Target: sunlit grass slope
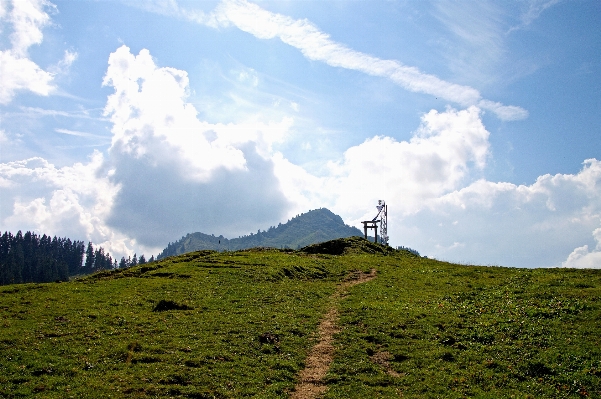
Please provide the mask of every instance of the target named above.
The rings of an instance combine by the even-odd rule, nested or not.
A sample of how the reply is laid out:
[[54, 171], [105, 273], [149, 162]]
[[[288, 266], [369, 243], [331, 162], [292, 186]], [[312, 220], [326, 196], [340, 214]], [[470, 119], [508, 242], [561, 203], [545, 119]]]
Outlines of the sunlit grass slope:
[[336, 357], [326, 380], [329, 398], [416, 397], [465, 397], [601, 397], [601, 271], [546, 269], [533, 270], [452, 265], [380, 247], [352, 237], [309, 248], [307, 252], [252, 250], [231, 253], [197, 252], [130, 269], [107, 272], [69, 283], [15, 285], [0, 287], [0, 397], [160, 397], [225, 398], [248, 397], [285, 398], [294, 387], [321, 316], [331, 304], [330, 295], [350, 271], [378, 269], [377, 279], [355, 286], [339, 304], [343, 331], [336, 336]]

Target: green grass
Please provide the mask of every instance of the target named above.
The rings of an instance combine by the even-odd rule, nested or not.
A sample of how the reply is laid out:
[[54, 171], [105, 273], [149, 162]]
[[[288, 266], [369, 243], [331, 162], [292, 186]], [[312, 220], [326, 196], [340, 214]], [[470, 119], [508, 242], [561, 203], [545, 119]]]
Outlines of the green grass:
[[428, 397], [534, 398], [547, 397], [601, 397], [601, 271], [546, 269], [531, 270], [453, 265], [394, 251], [381, 253], [372, 245], [341, 256], [269, 250], [255, 250], [227, 253], [201, 251], [129, 269], [103, 273], [67, 283], [13, 285], [0, 287], [0, 398], [30, 397], [61, 398], [104, 397], [285, 398], [295, 385], [321, 316], [326, 312], [337, 284], [353, 270], [378, 269], [378, 278], [352, 288], [339, 304], [343, 329], [336, 337], [336, 356], [327, 378], [327, 398]]
[[[369, 283], [355, 287], [352, 294], [343, 302], [341, 323], [347, 328], [337, 337], [338, 351], [328, 377], [328, 398], [402, 397], [407, 398], [526, 398], [601, 397], [601, 273], [597, 271], [551, 269], [519, 269], [459, 266], [431, 260], [403, 258], [378, 263], [379, 277]], [[388, 361], [384, 365], [373, 360], [377, 354], [385, 354]], [[357, 257], [354, 262], [369, 263], [369, 259]]]

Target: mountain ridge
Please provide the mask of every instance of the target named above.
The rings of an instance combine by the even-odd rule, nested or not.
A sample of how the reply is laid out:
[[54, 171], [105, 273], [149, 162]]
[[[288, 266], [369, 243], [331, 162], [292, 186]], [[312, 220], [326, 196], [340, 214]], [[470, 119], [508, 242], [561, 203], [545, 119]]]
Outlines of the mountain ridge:
[[226, 238], [222, 235], [218, 236], [198, 232], [190, 233], [173, 243], [169, 243], [165, 249], [156, 257], [158, 259], [200, 250], [232, 251], [257, 247], [266, 247], [298, 249], [311, 245], [335, 239], [356, 236], [363, 236], [362, 231], [355, 227], [350, 226], [344, 223], [343, 219], [326, 208], [320, 208], [297, 215], [283, 224], [281, 223], [266, 230], [231, 239]]

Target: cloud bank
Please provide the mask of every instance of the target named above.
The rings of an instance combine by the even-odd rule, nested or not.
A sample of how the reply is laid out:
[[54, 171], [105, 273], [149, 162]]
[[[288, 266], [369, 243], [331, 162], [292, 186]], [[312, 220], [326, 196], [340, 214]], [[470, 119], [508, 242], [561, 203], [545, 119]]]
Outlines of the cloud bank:
[[[526, 267], [539, 266], [553, 267], [558, 266], [574, 267], [585, 263], [590, 267], [601, 267], [600, 263], [593, 263], [597, 249], [587, 256], [589, 246], [582, 244], [590, 241], [591, 232], [599, 228], [601, 221], [601, 161], [590, 159], [585, 162], [582, 170], [576, 174], [542, 175], [532, 185], [519, 185], [503, 182], [496, 183], [480, 179], [462, 188], [426, 202], [420, 211], [398, 221], [403, 226], [397, 234], [431, 248], [430, 253], [440, 258], [461, 259], [467, 262]], [[411, 230], [410, 226], [421, 226]], [[574, 261], [584, 259], [579, 263]]]

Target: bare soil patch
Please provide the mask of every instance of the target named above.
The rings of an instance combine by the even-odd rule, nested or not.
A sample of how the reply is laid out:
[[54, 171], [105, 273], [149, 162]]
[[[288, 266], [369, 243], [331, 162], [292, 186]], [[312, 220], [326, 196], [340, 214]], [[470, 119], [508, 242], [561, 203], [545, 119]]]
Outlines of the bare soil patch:
[[306, 367], [300, 372], [300, 380], [291, 394], [291, 399], [310, 399], [317, 398], [323, 394], [327, 388], [323, 380], [333, 360], [334, 353], [333, 336], [341, 330], [338, 324], [338, 317], [337, 302], [346, 292], [349, 288], [355, 285], [366, 282], [376, 277], [376, 272], [373, 268], [370, 273], [356, 272], [349, 276], [347, 280], [340, 284], [337, 290], [332, 296], [332, 305], [325, 315], [318, 327], [318, 339], [316, 344], [310, 351], [306, 361]]

